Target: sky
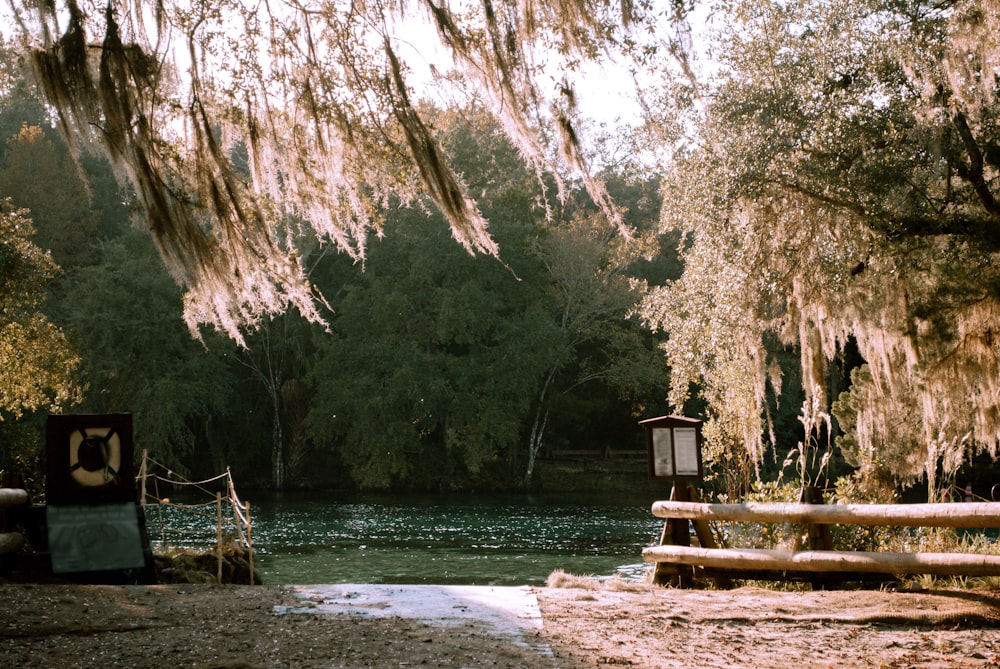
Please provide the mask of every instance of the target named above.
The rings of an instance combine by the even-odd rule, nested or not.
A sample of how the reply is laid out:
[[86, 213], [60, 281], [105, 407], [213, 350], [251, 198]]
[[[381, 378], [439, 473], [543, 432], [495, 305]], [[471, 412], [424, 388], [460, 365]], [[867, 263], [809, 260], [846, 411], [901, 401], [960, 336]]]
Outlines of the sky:
[[[605, 61], [599, 64], [593, 63], [586, 65], [574, 79], [575, 89], [580, 110], [583, 115], [599, 123], [614, 125], [622, 123], [635, 124], [640, 122], [640, 107], [637, 101], [633, 81], [626, 66], [620, 62]], [[437, 86], [425, 84], [432, 81], [432, 69], [446, 73], [450, 67], [450, 58], [437, 41], [436, 29], [423, 15], [408, 19], [406, 29], [399, 32], [406, 37], [399, 42], [400, 54], [413, 69], [415, 85], [419, 88], [433, 91]], [[561, 74], [554, 65], [549, 74], [540, 83], [543, 94], [555, 91]], [[435, 101], [444, 103], [448, 100], [442, 91], [441, 99]]]

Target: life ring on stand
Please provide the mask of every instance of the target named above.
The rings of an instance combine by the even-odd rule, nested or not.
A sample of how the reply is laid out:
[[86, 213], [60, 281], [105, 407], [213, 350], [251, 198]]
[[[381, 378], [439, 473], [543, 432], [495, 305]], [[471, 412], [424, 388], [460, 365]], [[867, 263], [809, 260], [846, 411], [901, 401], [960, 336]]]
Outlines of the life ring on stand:
[[115, 428], [80, 428], [70, 433], [69, 458], [70, 472], [73, 480], [85, 487], [97, 487], [106, 485], [116, 479], [121, 466], [121, 441]]

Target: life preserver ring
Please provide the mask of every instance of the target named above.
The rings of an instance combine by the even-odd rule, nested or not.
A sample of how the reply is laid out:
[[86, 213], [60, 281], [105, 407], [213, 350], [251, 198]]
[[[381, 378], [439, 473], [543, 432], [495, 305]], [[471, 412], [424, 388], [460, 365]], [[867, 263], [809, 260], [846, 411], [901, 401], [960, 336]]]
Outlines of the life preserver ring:
[[71, 432], [69, 448], [69, 462], [71, 475], [74, 481], [85, 487], [97, 487], [105, 485], [116, 479], [121, 465], [121, 441], [115, 428], [81, 428]]

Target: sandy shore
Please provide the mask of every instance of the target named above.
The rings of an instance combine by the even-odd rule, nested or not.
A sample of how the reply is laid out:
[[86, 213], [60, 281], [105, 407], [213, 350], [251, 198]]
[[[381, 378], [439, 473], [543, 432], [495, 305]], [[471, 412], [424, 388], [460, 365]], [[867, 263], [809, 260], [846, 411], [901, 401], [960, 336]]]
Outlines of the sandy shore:
[[700, 667], [808, 668], [815, 667], [1000, 667], [1000, 592], [989, 590], [906, 592], [860, 591], [779, 592], [748, 587], [725, 591], [664, 589], [635, 584], [568, 581], [569, 586], [533, 589], [543, 621], [526, 644], [493, 633], [473, 620], [458, 627], [434, 625], [401, 617], [369, 619], [347, 614], [278, 614], [282, 607], [302, 606], [292, 588], [200, 585], [100, 586], [1, 583], [0, 654], [5, 667], [184, 667], [208, 668], [323, 667], [545, 667], [558, 668], [628, 666], [651, 668]]

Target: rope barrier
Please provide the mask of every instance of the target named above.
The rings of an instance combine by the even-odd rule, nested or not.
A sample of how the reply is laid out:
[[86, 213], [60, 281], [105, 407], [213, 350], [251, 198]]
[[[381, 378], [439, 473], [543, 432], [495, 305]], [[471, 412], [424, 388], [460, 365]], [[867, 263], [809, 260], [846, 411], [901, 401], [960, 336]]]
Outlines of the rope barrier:
[[[161, 542], [166, 543], [167, 531], [163, 508], [170, 508], [203, 518], [214, 518], [215, 526], [214, 540], [220, 562], [218, 578], [221, 582], [221, 562], [223, 558], [224, 538], [224, 528], [230, 528], [239, 547], [246, 550], [249, 557], [250, 583], [253, 584], [253, 552], [251, 540], [251, 529], [250, 504], [239, 501], [229, 467], [222, 474], [200, 481], [189, 481], [164, 465], [150, 458], [144, 450], [142, 463], [139, 470], [141, 488], [140, 503], [144, 508], [150, 498], [157, 506]], [[184, 503], [174, 502], [160, 494], [159, 486], [161, 482], [175, 486], [184, 486], [193, 488], [209, 497], [209, 501], [198, 503]], [[225, 492], [209, 490], [206, 486], [224, 480]], [[178, 535], [199, 536], [197, 531], [186, 532], [182, 529], [172, 528], [170, 533]], [[223, 503], [229, 504], [233, 510], [232, 516], [222, 513]], [[147, 482], [153, 480], [154, 495], [147, 492]]]

